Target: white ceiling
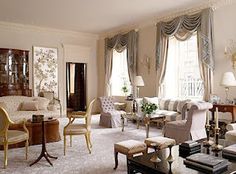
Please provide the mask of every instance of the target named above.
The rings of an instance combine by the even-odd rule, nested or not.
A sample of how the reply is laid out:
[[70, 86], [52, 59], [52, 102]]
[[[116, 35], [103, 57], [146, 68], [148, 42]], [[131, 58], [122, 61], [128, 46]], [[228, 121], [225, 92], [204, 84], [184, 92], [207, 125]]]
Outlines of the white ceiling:
[[97, 34], [101, 34], [118, 28], [124, 26], [130, 25], [147, 20], [154, 17], [179, 9], [196, 6], [208, 0], [0, 0], [0, 21], [24, 24], [61, 29], [84, 32]]

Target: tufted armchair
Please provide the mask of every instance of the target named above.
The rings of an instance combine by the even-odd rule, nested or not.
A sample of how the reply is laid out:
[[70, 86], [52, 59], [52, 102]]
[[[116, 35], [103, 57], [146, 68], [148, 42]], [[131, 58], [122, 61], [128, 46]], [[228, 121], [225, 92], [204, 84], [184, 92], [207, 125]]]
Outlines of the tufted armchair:
[[4, 168], [8, 167], [7, 166], [7, 165], [8, 145], [20, 143], [18, 142], [24, 142], [25, 140], [26, 154], [26, 158], [27, 160], [28, 148], [28, 144], [29, 134], [27, 129], [25, 125], [25, 121], [23, 120], [17, 123], [17, 124], [21, 124], [22, 123], [24, 131], [14, 130], [9, 130], [9, 126], [13, 124], [14, 124], [14, 122], [10, 120], [8, 114], [4, 108], [0, 106], [0, 145], [3, 145], [4, 149]]
[[121, 115], [126, 113], [123, 111], [119, 111], [115, 109], [114, 102], [112, 97], [108, 97], [104, 96], [105, 97], [99, 97], [101, 105], [101, 109], [102, 109], [100, 118], [100, 122], [99, 125], [105, 127], [114, 128], [118, 127], [122, 125]]
[[190, 106], [190, 107], [189, 111], [184, 113], [187, 113], [187, 117], [183, 120], [173, 121], [166, 123], [165, 127], [164, 128], [164, 136], [167, 137], [175, 139], [177, 144], [182, 143], [188, 140], [199, 140], [205, 138], [206, 138], [205, 123], [206, 125], [206, 112], [213, 107], [211, 103], [205, 102], [196, 102], [194, 103], [190, 103], [187, 105], [186, 104], [184, 110], [187, 110], [187, 106]]

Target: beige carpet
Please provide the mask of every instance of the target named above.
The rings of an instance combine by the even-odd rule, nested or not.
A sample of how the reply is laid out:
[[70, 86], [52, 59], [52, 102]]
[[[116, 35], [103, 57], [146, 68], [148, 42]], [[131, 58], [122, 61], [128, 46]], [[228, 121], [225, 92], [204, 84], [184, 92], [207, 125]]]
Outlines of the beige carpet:
[[[114, 143], [124, 140], [133, 139], [143, 141], [145, 138], [145, 131], [144, 126], [141, 126], [140, 129], [136, 129], [136, 125], [130, 122], [128, 124], [125, 128], [125, 132], [121, 132], [121, 128], [103, 128], [98, 126], [99, 120], [99, 116], [95, 115], [92, 119], [92, 142], [93, 146], [92, 150], [92, 154], [89, 154], [86, 145], [85, 141], [84, 136], [73, 136], [73, 147], [69, 147], [69, 138], [68, 136], [67, 153], [65, 157], [63, 154], [63, 141], [52, 143], [47, 143], [47, 149], [49, 153], [54, 156], [58, 156], [58, 160], [52, 159], [53, 167], [50, 166], [44, 158], [38, 163], [31, 167], [28, 165], [37, 158], [41, 151], [41, 145], [33, 146], [29, 146], [29, 158], [26, 162], [24, 154], [25, 154], [24, 148], [12, 149], [9, 150], [8, 165], [7, 169], [3, 169], [3, 153], [4, 152], [0, 151], [0, 174], [10, 173], [13, 174], [49, 174], [53, 173], [60, 174], [111, 174], [127, 174], [126, 157], [123, 155], [119, 155], [119, 165], [117, 171], [113, 170], [114, 165], [113, 148]], [[151, 128], [150, 132], [150, 136], [157, 136], [161, 135], [161, 129]], [[60, 118], [60, 130], [62, 136], [62, 130], [64, 126], [67, 122], [67, 118]]]

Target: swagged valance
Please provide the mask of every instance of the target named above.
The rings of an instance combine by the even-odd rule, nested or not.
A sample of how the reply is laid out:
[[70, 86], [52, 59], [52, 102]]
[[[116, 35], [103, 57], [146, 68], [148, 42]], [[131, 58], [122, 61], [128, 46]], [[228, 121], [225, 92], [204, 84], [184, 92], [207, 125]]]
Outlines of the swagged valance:
[[[105, 55], [109, 55], [106, 53], [110, 50], [114, 49], [118, 52], [120, 53], [121, 52], [126, 48], [127, 48], [128, 66], [133, 69], [136, 69], [136, 61], [137, 37], [137, 32], [136, 32], [133, 30], [123, 35], [119, 34], [111, 38], [106, 38], [105, 41]], [[106, 65], [107, 58], [106, 56], [105, 63]]]
[[186, 40], [191, 37], [192, 34], [197, 31], [198, 42], [199, 46], [198, 52], [200, 60], [209, 67], [209, 68], [214, 69], [213, 48], [213, 41], [212, 43], [213, 35], [212, 23], [213, 21], [213, 13], [212, 9], [204, 9], [199, 13], [192, 15], [186, 15], [178, 17], [168, 22], [161, 22], [157, 24], [157, 39], [156, 62], [156, 68], [158, 69], [160, 66], [161, 59], [167, 54], [165, 49], [164, 47], [168, 46], [168, 42], [166, 43], [166, 39], [172, 36], [174, 36], [179, 40], [183, 41]]
[[113, 50], [114, 48], [117, 52], [121, 52], [125, 49], [127, 49], [127, 58], [128, 68], [128, 72], [131, 82], [132, 85], [133, 83], [134, 77], [136, 74], [136, 66], [137, 46], [137, 41], [138, 33], [135, 31], [133, 30], [125, 34], [119, 34], [111, 38], [106, 38], [105, 41], [105, 82], [106, 84], [105, 95], [110, 95], [110, 81], [112, 69]]

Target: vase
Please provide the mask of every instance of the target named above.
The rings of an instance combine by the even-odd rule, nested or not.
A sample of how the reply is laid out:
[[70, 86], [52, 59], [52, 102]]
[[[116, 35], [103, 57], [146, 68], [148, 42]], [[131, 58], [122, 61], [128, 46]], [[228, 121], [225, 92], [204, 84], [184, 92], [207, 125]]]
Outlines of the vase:
[[149, 134], [150, 120], [151, 114], [145, 114], [144, 123], [145, 123], [146, 131], [146, 138], [149, 138]]

